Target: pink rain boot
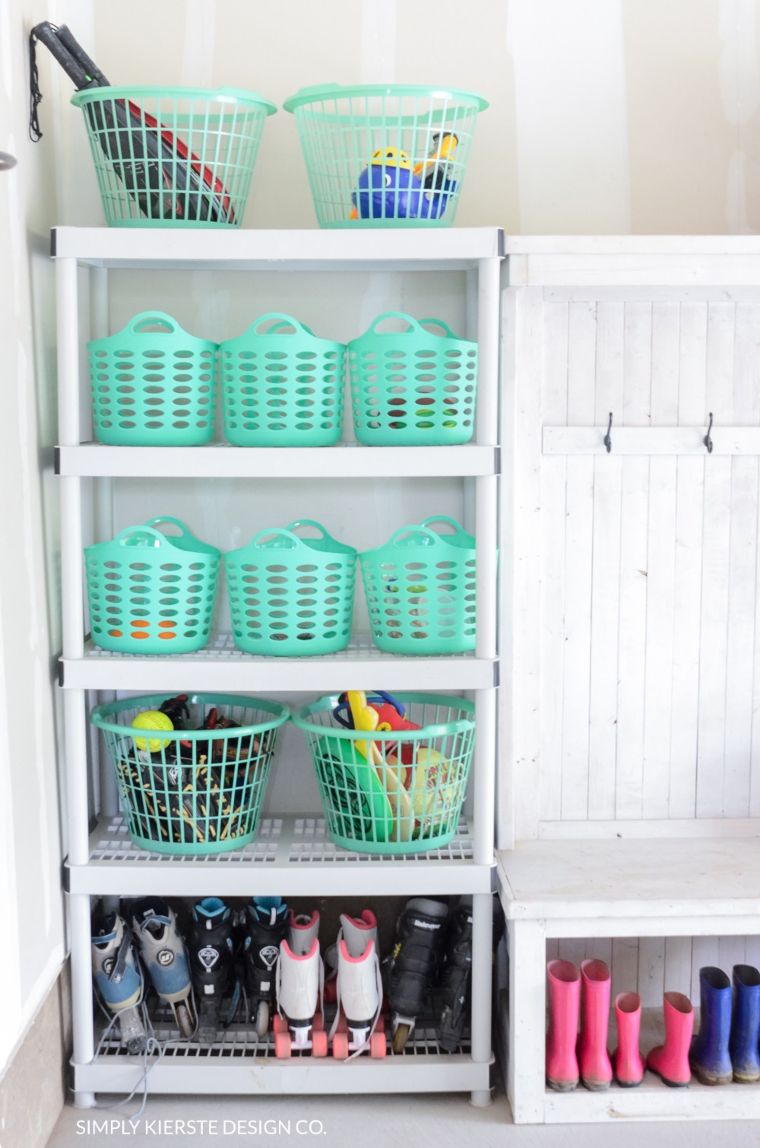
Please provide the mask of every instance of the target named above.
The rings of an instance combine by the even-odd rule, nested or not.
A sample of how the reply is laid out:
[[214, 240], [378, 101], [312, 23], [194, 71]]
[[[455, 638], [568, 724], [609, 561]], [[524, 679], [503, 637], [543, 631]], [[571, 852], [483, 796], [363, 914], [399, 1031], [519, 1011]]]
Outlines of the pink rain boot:
[[578, 1085], [579, 1073], [576, 1052], [580, 999], [580, 978], [577, 968], [571, 962], [564, 960], [550, 961], [547, 967], [549, 998], [549, 1024], [546, 1043], [546, 1080], [549, 1088], [562, 1092], [571, 1091]]
[[620, 1087], [635, 1087], [641, 1083], [646, 1068], [639, 1049], [639, 1039], [641, 1015], [641, 1004], [639, 995], [632, 992], [617, 994], [615, 1001], [615, 1009], [618, 1040], [617, 1047], [612, 1058], [615, 1078]]
[[652, 1049], [647, 1057], [646, 1066], [663, 1080], [664, 1084], [674, 1087], [682, 1087], [688, 1085], [691, 1079], [689, 1060], [689, 1052], [694, 1022], [693, 1008], [690, 999], [683, 994], [676, 992], [665, 992], [663, 1001], [665, 1032], [665, 1043]]
[[588, 1090], [597, 1091], [606, 1089], [612, 1081], [612, 1067], [607, 1048], [611, 984], [609, 967], [602, 960], [592, 959], [581, 963], [582, 987], [582, 1014], [579, 1061], [581, 1081]]

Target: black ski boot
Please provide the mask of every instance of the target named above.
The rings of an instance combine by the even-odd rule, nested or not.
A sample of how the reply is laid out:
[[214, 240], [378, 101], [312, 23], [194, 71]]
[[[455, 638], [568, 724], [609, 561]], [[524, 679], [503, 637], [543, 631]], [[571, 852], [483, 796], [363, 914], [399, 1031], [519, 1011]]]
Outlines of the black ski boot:
[[234, 913], [220, 898], [208, 897], [196, 903], [192, 910], [192, 926], [189, 946], [191, 974], [197, 1005], [199, 1038], [204, 1043], [213, 1043], [220, 1029], [230, 1024], [235, 1017], [240, 999], [240, 987], [237, 976], [233, 933]]
[[417, 1019], [427, 1006], [433, 986], [436, 982], [448, 910], [446, 904], [426, 898], [414, 898], [408, 902], [396, 924], [396, 940], [393, 952], [387, 963], [387, 994], [392, 1017], [392, 1045], [394, 1053], [402, 1052], [414, 1029]]
[[254, 1024], [258, 1036], [265, 1036], [269, 1030], [271, 1016], [275, 1002], [275, 972], [278, 959], [280, 942], [288, 935], [289, 922], [287, 906], [280, 897], [253, 897], [240, 917], [243, 934], [243, 958], [248, 1018]]

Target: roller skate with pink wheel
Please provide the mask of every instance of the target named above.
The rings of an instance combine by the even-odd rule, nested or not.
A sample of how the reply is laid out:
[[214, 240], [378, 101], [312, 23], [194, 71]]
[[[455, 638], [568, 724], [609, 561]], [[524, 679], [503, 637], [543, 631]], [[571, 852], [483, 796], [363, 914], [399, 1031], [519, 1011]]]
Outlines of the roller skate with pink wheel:
[[378, 950], [377, 921], [373, 912], [365, 908], [357, 919], [341, 913], [339, 930], [331, 961], [336, 967], [335, 985], [337, 1010], [331, 1030], [333, 1058], [341, 1060], [367, 1052], [372, 1058], [384, 1058], [388, 1049], [382, 1014], [383, 990]]
[[320, 915], [315, 910], [310, 916], [294, 914], [291, 910], [288, 937], [281, 941], [279, 956], [276, 966], [276, 987], [277, 1009], [273, 1022], [276, 1057], [282, 1059], [289, 1058], [293, 1053], [310, 1051], [313, 1057], [325, 1057], [328, 1052], [328, 1036], [324, 1029], [323, 1008], [324, 972], [318, 937]]

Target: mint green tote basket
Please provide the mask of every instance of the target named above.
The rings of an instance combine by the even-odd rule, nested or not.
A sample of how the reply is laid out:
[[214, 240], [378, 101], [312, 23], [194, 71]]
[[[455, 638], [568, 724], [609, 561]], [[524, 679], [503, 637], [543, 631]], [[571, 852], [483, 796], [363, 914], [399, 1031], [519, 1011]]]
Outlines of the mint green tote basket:
[[124, 227], [228, 228], [241, 226], [265, 122], [277, 109], [257, 94], [240, 90], [142, 86], [138, 87], [106, 86], [78, 91], [70, 101], [83, 112], [106, 221], [110, 225]]
[[283, 104], [286, 111], [294, 113], [318, 223], [325, 228], [447, 227], [454, 223], [478, 113], [488, 107], [487, 101], [474, 93], [449, 88], [418, 85], [353, 85], [325, 84], [300, 90]]
[[149, 710], [158, 710], [167, 699], [166, 694], [129, 698], [96, 707], [90, 721], [102, 732], [113, 766], [130, 837], [142, 849], [160, 854], [199, 856], [223, 853], [244, 847], [255, 838], [280, 729], [290, 716], [287, 708], [279, 703], [240, 695], [214, 694], [189, 695], [186, 700], [191, 723], [197, 727], [209, 719], [214, 708], [237, 725], [216, 729], [184, 729], [153, 731], [131, 726], [137, 714]]
[[[367, 445], [429, 446], [462, 444], [468, 442], [474, 434], [478, 360], [477, 343], [458, 338], [443, 320], [431, 318], [418, 320], [402, 312], [389, 311], [378, 316], [363, 335], [349, 343], [348, 356], [354, 430], [357, 441]], [[405, 329], [379, 330], [390, 322]]]
[[265, 447], [330, 446], [340, 441], [343, 421], [345, 345], [320, 338], [295, 318], [281, 313], [268, 313], [257, 319], [241, 337], [223, 342], [220, 348], [225, 438], [234, 445]]
[[[476, 560], [475, 539], [449, 516], [431, 516], [421, 523], [400, 528], [385, 545], [359, 555], [373, 643], [382, 651], [407, 655], [448, 655], [473, 651], [476, 639]], [[443, 527], [446, 533], [439, 532], [434, 526]]]
[[293, 722], [305, 735], [315, 769], [329, 834], [335, 843], [350, 851], [383, 855], [408, 855], [443, 847], [451, 841], [458, 829], [471, 765], [475, 734], [475, 708], [472, 702], [459, 697], [406, 692], [395, 696], [404, 704], [407, 717], [422, 728], [411, 731], [369, 732], [343, 728], [334, 721], [333, 712], [339, 697], [327, 696], [293, 714]]
[[[106, 650], [123, 653], [168, 655], [189, 653], [201, 649], [207, 644], [212, 621], [221, 552], [196, 538], [180, 519], [164, 516], [151, 519], [146, 524], [125, 528], [112, 540], [91, 545], [85, 549], [85, 572], [92, 638], [95, 644]], [[173, 525], [180, 533], [168, 535], [154, 528], [161, 523]]]
[[[251, 654], [299, 657], [331, 654], [344, 649], [350, 640], [354, 594], [357, 551], [331, 537], [322, 524], [305, 519], [291, 523], [284, 529], [266, 529], [259, 532], [246, 547], [224, 554], [224, 561], [229, 597], [234, 641], [238, 648]], [[299, 536], [304, 527], [316, 531], [318, 536]]]
[[123, 446], [196, 446], [210, 442], [214, 434], [216, 391], [216, 343], [189, 334], [168, 314], [158, 311], [145, 311], [133, 317], [119, 333], [88, 342], [93, 428], [96, 440], [104, 444]]

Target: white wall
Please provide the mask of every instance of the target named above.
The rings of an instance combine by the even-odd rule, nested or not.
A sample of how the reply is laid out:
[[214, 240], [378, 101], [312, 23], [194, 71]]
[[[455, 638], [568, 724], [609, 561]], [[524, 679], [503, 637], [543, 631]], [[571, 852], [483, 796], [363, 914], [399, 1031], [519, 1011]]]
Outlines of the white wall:
[[59, 647], [56, 492], [52, 472], [52, 446], [55, 441], [54, 362], [54, 316], [48, 230], [56, 215], [53, 149], [32, 147], [27, 136], [25, 18], [45, 18], [45, 4], [6, 0], [0, 7], [0, 149], [16, 154], [19, 164], [11, 173], [0, 173], [0, 345], [2, 349], [2, 417], [0, 421], [0, 516], [3, 554], [0, 570], [0, 915], [3, 924], [0, 963], [0, 1072], [59, 970], [65, 955], [60, 874], [61, 847], [58, 810], [53, 652]]
[[[236, 0], [139, 0], [124, 5], [96, 3], [91, 51], [112, 82], [230, 84], [257, 90], [278, 104], [301, 86], [321, 82], [394, 81], [444, 83], [483, 92], [492, 105], [480, 118], [458, 224], [501, 224], [512, 233], [731, 233], [758, 230], [760, 223], [760, 23], [757, 0], [475, 0], [468, 6], [457, 0], [286, 0], [268, 4]], [[292, 117], [280, 111], [268, 122], [245, 226], [312, 226], [314, 221]], [[65, 222], [91, 223], [97, 202], [94, 182], [77, 146]], [[83, 34], [83, 0], [58, 0], [59, 17]], [[70, 108], [66, 114], [83, 144], [79, 113]]]

